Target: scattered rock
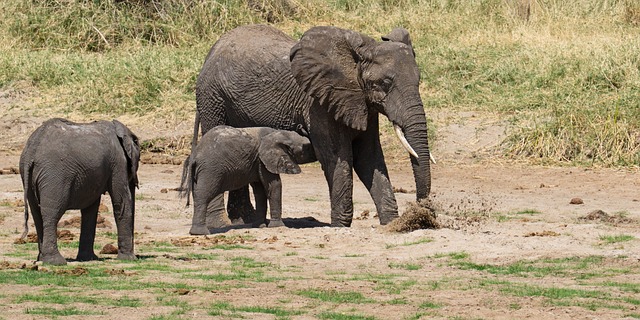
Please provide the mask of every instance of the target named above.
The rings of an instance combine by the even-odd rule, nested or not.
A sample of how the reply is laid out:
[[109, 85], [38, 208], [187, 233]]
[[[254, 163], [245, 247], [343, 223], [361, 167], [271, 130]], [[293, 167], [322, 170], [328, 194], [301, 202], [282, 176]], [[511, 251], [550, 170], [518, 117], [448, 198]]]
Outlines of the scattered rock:
[[570, 204], [578, 205], [579, 204], [584, 204], [583, 200], [581, 198], [575, 197], [570, 200]]
[[397, 187], [393, 186], [393, 192], [396, 193], [410, 193], [407, 190], [401, 187]]
[[99, 253], [102, 254], [117, 254], [119, 249], [112, 244], [105, 244]]
[[168, 189], [164, 188], [159, 191], [162, 193], [168, 193]]
[[100, 204], [98, 210], [99, 213], [108, 212], [109, 212], [109, 208], [105, 205], [101, 203]]
[[169, 169], [161, 171], [161, 173], [169, 174], [173, 174], [175, 172], [172, 170]]

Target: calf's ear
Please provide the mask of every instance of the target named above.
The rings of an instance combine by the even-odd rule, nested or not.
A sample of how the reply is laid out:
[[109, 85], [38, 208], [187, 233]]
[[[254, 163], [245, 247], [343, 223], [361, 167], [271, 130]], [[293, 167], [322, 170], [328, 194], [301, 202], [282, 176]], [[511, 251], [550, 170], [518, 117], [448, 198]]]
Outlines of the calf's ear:
[[289, 138], [280, 132], [274, 132], [262, 137], [258, 151], [258, 156], [260, 160], [265, 166], [269, 172], [276, 174], [286, 173], [287, 174], [297, 174], [301, 172], [299, 165], [295, 161], [291, 151]]

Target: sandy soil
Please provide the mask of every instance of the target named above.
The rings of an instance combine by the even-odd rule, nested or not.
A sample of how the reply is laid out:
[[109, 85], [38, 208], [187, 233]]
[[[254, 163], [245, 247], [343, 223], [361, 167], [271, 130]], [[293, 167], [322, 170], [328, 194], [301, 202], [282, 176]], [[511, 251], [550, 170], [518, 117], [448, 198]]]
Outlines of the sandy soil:
[[[521, 296], [508, 294], [498, 286], [488, 289], [479, 284], [479, 279], [549, 287], [584, 288], [578, 279], [560, 276], [528, 277], [496, 274], [466, 269], [437, 257], [466, 252], [471, 263], [503, 266], [518, 262], [545, 259], [602, 256], [606, 268], [628, 267], [631, 272], [613, 280], [638, 285], [640, 278], [640, 174], [637, 169], [616, 169], [536, 166], [499, 160], [491, 155], [491, 148], [497, 145], [504, 133], [504, 126], [494, 116], [475, 113], [462, 113], [455, 115], [437, 115], [439, 126], [437, 143], [433, 148], [438, 163], [433, 166], [433, 200], [439, 207], [439, 221], [446, 227], [402, 233], [393, 233], [380, 226], [370, 197], [359, 181], [354, 184], [355, 219], [352, 228], [330, 228], [328, 189], [319, 165], [305, 165], [301, 175], [283, 176], [284, 199], [283, 215], [289, 228], [215, 230], [226, 235], [252, 236], [254, 250], [234, 250], [221, 252], [226, 257], [241, 255], [285, 268], [295, 268], [296, 280], [254, 283], [255, 287], [190, 294], [189, 302], [222, 300], [237, 304], [268, 303], [279, 299], [288, 309], [308, 305], [286, 292], [308, 288], [355, 291], [378, 301], [388, 301], [399, 296], [376, 289], [377, 281], [351, 280], [358, 274], [400, 274], [402, 279], [414, 279], [417, 283], [401, 292], [408, 304], [383, 303], [371, 305], [332, 306], [333, 311], [353, 312], [383, 319], [399, 319], [426, 312], [425, 318], [483, 318], [608, 319], [640, 314], [633, 302], [621, 308], [588, 308], [574, 304], [559, 306], [540, 296]], [[196, 250], [202, 238], [188, 236], [192, 208], [186, 208], [173, 189], [179, 185], [182, 154], [157, 154], [149, 155], [139, 171], [140, 185], [136, 219], [136, 240], [139, 246], [155, 242], [187, 241], [186, 251]], [[0, 252], [13, 252], [13, 242], [22, 229], [22, 188], [18, 174], [0, 175], [0, 212]], [[27, 111], [12, 109], [0, 122], [0, 168], [17, 167], [20, 148], [28, 135], [44, 118]], [[131, 118], [123, 120], [144, 140], [162, 137], [175, 141], [191, 131], [191, 120], [154, 122]], [[400, 191], [396, 195], [401, 214], [415, 200], [414, 185], [410, 167], [402, 156], [389, 160], [392, 184]], [[24, 307], [0, 297], [8, 318], [38, 318], [22, 314]], [[595, 210], [601, 210], [611, 216], [622, 213], [624, 219], [608, 221], [582, 219]], [[140, 307], [136, 314], [118, 318], [144, 318], [159, 314], [164, 310]], [[604, 244], [602, 236], [633, 235], [633, 240], [612, 244]], [[440, 306], [432, 310], [416, 307], [426, 300], [436, 303]], [[419, 270], [393, 269], [393, 265], [418, 264]], [[312, 305], [310, 314], [290, 318], [308, 318], [323, 307]], [[26, 260], [0, 255], [0, 260], [21, 262]], [[62, 254], [68, 258], [75, 258], [75, 251], [66, 249]], [[198, 309], [185, 318], [207, 316]], [[570, 204], [572, 198], [580, 198], [583, 204]], [[248, 318], [274, 317], [256, 313]], [[21, 290], [33, 290], [21, 285]], [[454, 123], [445, 119], [457, 118]]]

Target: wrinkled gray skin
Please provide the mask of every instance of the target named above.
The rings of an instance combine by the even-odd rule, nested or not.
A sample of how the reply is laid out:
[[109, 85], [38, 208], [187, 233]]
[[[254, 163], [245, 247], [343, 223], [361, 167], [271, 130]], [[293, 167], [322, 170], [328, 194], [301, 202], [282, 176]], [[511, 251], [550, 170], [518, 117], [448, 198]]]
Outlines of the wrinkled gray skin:
[[[331, 226], [350, 226], [353, 214], [353, 170], [368, 190], [376, 206], [381, 224], [387, 224], [398, 216], [397, 207], [379, 139], [378, 114], [383, 114], [403, 132], [417, 156], [411, 156], [418, 200], [426, 198], [430, 192], [431, 182], [426, 118], [419, 92], [419, 72], [408, 32], [401, 28], [395, 29], [380, 42], [360, 33], [333, 27], [315, 27], [307, 30], [298, 42], [269, 25], [251, 25], [237, 28], [221, 36], [211, 49], [198, 76], [196, 88], [197, 111], [195, 126], [196, 133], [200, 121], [203, 134], [217, 125], [226, 124], [236, 127], [264, 126], [288, 130], [304, 129], [308, 134], [329, 186], [331, 205]], [[230, 202], [248, 203], [248, 191], [245, 187], [240, 200], [235, 192], [230, 193]]]
[[39, 261], [62, 266], [67, 262], [59, 252], [57, 244], [57, 224], [66, 210], [81, 209], [81, 230], [77, 260], [85, 261], [98, 259], [93, 250], [98, 210], [102, 193], [108, 192], [112, 200], [113, 210], [118, 233], [118, 259], [135, 259], [133, 239], [135, 203], [135, 190], [138, 181], [137, 174], [140, 151], [137, 137], [124, 125], [116, 120], [87, 123], [74, 123], [64, 119], [55, 118], [45, 122], [31, 134], [20, 157], [20, 171], [24, 190], [25, 214], [24, 238], [28, 230], [27, 221], [30, 207], [38, 237]]
[[[295, 132], [262, 127], [242, 128], [235, 128], [227, 126], [218, 126], [208, 131], [184, 163], [183, 176], [181, 184], [181, 196], [188, 196], [192, 192], [194, 204], [194, 212], [190, 234], [195, 235], [209, 235], [209, 226], [217, 228], [226, 226], [222, 215], [223, 211], [216, 211], [213, 218], [207, 217], [209, 204], [218, 196], [229, 190], [233, 190], [251, 184], [254, 192], [257, 220], [253, 222], [254, 226], [268, 225], [270, 227], [284, 226], [281, 218], [282, 208], [282, 188], [279, 173], [296, 174], [302, 172], [298, 164], [316, 161], [315, 155], [309, 140]], [[271, 219], [266, 219], [268, 201]], [[207, 221], [212, 221], [213, 225], [207, 225]]]

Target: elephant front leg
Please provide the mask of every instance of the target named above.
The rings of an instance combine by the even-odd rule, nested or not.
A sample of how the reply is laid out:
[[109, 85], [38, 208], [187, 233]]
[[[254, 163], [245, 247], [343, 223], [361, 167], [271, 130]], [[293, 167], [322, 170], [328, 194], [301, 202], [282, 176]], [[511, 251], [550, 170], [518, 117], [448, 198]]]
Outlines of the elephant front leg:
[[267, 195], [264, 187], [262, 183], [258, 182], [251, 183], [253, 191], [256, 205], [256, 214], [255, 212], [256, 217], [252, 223], [252, 227], [265, 227], [267, 223], [266, 217], [267, 209]]
[[279, 174], [274, 174], [263, 168], [260, 173], [262, 184], [266, 193], [266, 199], [268, 199], [270, 215], [270, 219], [267, 226], [271, 228], [276, 227], [281, 227], [286, 226], [282, 220], [282, 183]]
[[125, 196], [126, 200], [117, 195], [111, 195], [115, 221], [116, 223], [118, 235], [118, 254], [117, 258], [123, 260], [135, 260], [133, 237], [134, 235], [134, 224], [133, 200], [135, 196], [133, 194]]
[[81, 210], [81, 230], [78, 254], [77, 255], [76, 260], [81, 261], [97, 260], [98, 258], [93, 249], [95, 238], [98, 210], [100, 203], [100, 197], [98, 200], [90, 206]]
[[353, 194], [353, 182], [352, 165], [347, 161], [338, 159], [334, 167], [328, 170], [324, 169], [329, 186], [331, 205], [331, 227], [350, 227], [353, 219], [353, 202], [352, 198]]
[[399, 217], [398, 212], [398, 207], [388, 173], [379, 139], [377, 123], [374, 129], [370, 130], [364, 138], [354, 143], [354, 170], [369, 192], [375, 205], [380, 220], [380, 224], [385, 225]]

